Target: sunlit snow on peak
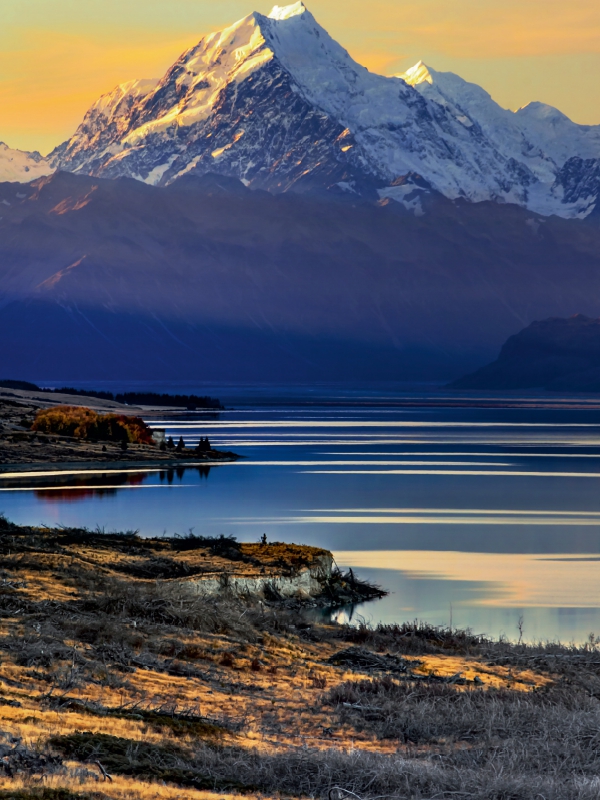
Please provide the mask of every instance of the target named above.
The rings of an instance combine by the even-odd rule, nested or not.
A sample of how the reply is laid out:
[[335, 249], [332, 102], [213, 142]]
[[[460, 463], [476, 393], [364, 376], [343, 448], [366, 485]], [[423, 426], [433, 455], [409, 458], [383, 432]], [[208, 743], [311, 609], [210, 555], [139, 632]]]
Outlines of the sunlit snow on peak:
[[413, 86], [426, 82], [432, 85], [434, 83], [433, 76], [429, 68], [421, 60], [419, 62], [405, 72], [395, 76], [400, 78], [410, 85]]
[[278, 20], [285, 20], [302, 14], [307, 11], [307, 10], [303, 2], [299, 0], [299, 2], [285, 6], [274, 6], [268, 17], [271, 19]]
[[120, 84], [110, 91], [101, 96], [91, 108], [94, 109], [110, 117], [118, 108], [121, 102], [128, 99], [138, 99], [146, 96], [155, 89], [159, 81], [158, 79], [135, 79]]
[[[580, 211], [565, 197], [584, 196], [586, 210], [595, 201], [580, 159], [600, 159], [600, 126], [578, 126], [555, 109], [536, 102], [515, 113], [499, 106], [483, 88], [449, 72], [439, 72], [420, 61], [402, 74], [391, 77], [370, 72], [331, 37], [300, 0], [290, 5], [274, 6], [268, 17], [256, 11], [223, 30], [207, 35], [183, 53], [156, 85], [154, 81], [136, 81], [121, 85], [95, 102], [75, 135], [57, 152], [52, 166], [109, 177], [125, 175], [163, 186], [185, 174], [214, 169], [249, 181], [252, 174], [257, 185], [280, 188], [311, 178], [331, 182], [342, 191], [354, 190], [357, 180], [394, 190], [383, 198], [405, 203], [408, 190], [396, 181], [412, 173], [423, 177], [430, 188], [451, 199], [486, 200], [516, 203], [542, 214], [578, 215]], [[562, 175], [561, 170], [570, 159], [576, 159]]]

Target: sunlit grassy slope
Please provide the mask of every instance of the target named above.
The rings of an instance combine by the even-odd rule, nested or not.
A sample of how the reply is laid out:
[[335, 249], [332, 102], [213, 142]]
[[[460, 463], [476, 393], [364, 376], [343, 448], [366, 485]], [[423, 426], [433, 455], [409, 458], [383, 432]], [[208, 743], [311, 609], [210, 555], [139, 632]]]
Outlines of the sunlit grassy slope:
[[222, 595], [205, 598], [182, 592], [182, 569], [291, 569], [311, 561], [319, 551], [291, 546], [233, 546], [210, 540], [186, 541], [178, 552], [166, 544], [155, 551], [136, 536], [92, 534], [80, 531], [17, 528], [4, 520], [0, 526], [0, 797], [64, 800], [75, 797], [136, 798], [323, 797], [352, 791], [362, 797], [426, 798], [448, 796], [491, 798], [590, 798], [598, 796], [600, 705], [600, 655], [593, 641], [585, 648], [513, 645], [415, 623], [375, 629], [331, 625], [300, 601]]

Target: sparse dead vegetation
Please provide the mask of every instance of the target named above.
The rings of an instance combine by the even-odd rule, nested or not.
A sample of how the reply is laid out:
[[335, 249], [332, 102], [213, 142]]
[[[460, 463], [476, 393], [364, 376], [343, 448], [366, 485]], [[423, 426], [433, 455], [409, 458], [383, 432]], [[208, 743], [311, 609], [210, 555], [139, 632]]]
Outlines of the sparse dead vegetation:
[[302, 568], [315, 556], [311, 549], [285, 545], [243, 545], [228, 537], [214, 540], [191, 535], [171, 540], [70, 529], [22, 529], [0, 518], [0, 796], [20, 800], [172, 800], [182, 797], [204, 800], [237, 796], [342, 799], [349, 791], [361, 798], [473, 798], [480, 800], [594, 800], [600, 793], [600, 647], [593, 638], [583, 647], [517, 645], [419, 623], [390, 626], [342, 626], [307, 620], [301, 604], [222, 593], [214, 598], [181, 591], [181, 580], [210, 565], [225, 569]]

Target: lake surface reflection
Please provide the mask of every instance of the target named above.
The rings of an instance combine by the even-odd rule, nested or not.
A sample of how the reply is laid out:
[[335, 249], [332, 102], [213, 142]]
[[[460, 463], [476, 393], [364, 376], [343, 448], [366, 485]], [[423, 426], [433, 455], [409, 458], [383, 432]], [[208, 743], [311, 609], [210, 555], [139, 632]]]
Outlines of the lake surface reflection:
[[200, 436], [209, 436], [212, 445], [246, 456], [238, 463], [196, 468], [79, 471], [63, 464], [60, 475], [10, 472], [0, 476], [0, 510], [16, 523], [101, 526], [106, 529], [138, 529], [144, 534], [233, 533], [241, 540], [256, 540], [265, 532], [269, 539], [310, 543], [332, 549], [340, 566], [351, 566], [390, 591], [388, 598], [352, 610], [353, 618], [390, 622], [418, 618], [516, 638], [521, 617], [524, 639], [585, 640], [590, 632], [600, 634], [600, 407], [595, 401], [527, 398], [516, 400], [401, 396], [398, 392], [300, 391], [281, 393], [202, 387], [203, 392], [221, 396], [232, 409], [208, 420], [200, 414], [165, 419], [155, 424], [195, 445]]

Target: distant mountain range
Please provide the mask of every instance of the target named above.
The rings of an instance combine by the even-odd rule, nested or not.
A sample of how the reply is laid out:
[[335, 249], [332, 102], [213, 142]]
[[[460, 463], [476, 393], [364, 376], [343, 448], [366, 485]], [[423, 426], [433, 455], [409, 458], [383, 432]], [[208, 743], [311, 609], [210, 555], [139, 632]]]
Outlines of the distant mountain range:
[[0, 370], [4, 376], [33, 380], [167, 379], [296, 381], [329, 380], [450, 380], [491, 360], [506, 337], [535, 318], [564, 315], [576, 311], [600, 317], [600, 226], [591, 222], [536, 215], [515, 205], [447, 200], [438, 193], [424, 197], [421, 217], [391, 199], [372, 203], [351, 195], [272, 193], [247, 188], [239, 180], [218, 175], [185, 176], [162, 188], [125, 178], [111, 180], [59, 172], [28, 184], [0, 183]]
[[517, 334], [510, 337], [504, 345], [496, 361], [454, 382], [452, 386], [457, 389], [496, 390], [507, 390], [541, 388], [554, 391], [600, 392], [600, 319], [593, 319], [580, 314], [569, 318], [551, 318], [534, 322]]
[[400, 380], [451, 380], [491, 361], [506, 337], [536, 319], [582, 314], [600, 318], [600, 126], [577, 126], [555, 109], [535, 103], [515, 113], [500, 108], [483, 89], [420, 63], [400, 77], [379, 77], [359, 65], [323, 30], [300, 2], [264, 15], [254, 13], [224, 31], [206, 37], [180, 57], [161, 80], [131, 81], [96, 101], [73, 136], [46, 158], [0, 146], [0, 359], [1, 376], [31, 380], [178, 379], [229, 381]]
[[424, 198], [435, 192], [447, 198], [517, 204], [538, 214], [580, 219], [594, 213], [600, 192], [600, 126], [578, 126], [554, 108], [534, 102], [515, 113], [502, 108], [482, 89], [451, 73], [440, 73], [420, 63], [404, 74], [391, 78], [373, 74], [353, 60], [301, 4], [274, 8], [268, 17], [255, 12], [223, 31], [205, 37], [180, 56], [160, 80], [135, 80], [118, 87], [92, 105], [75, 134], [41, 162], [35, 154], [14, 155], [10, 173], [0, 157], [0, 180], [28, 180], [55, 169], [104, 178], [130, 177], [153, 185], [166, 186], [183, 176], [216, 173], [241, 180], [247, 186], [275, 192], [324, 190], [377, 200], [390, 197], [417, 214], [423, 213]]

